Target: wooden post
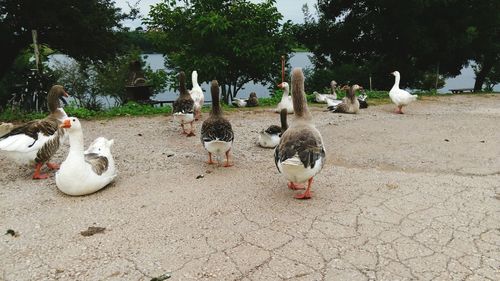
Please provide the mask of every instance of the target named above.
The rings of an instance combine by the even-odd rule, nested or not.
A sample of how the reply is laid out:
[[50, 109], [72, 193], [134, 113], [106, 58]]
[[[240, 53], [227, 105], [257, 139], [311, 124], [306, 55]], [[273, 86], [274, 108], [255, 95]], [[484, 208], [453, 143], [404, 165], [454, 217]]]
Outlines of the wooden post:
[[284, 70], [285, 68], [285, 56], [283, 56], [285, 55], [281, 56], [282, 66], [282, 84], [285, 80], [284, 78], [285, 76]]
[[36, 65], [36, 68], [38, 72], [41, 72], [41, 70], [40, 55], [37, 40], [37, 32], [36, 30], [32, 30], [32, 36], [34, 48], [34, 52]]
[[371, 92], [372, 90], [372, 77], [370, 73], [369, 78], [369, 86]]
[[438, 88], [439, 73], [439, 62], [438, 62], [436, 70], [436, 74], [435, 87], [436, 93], [438, 89], [437, 86]]

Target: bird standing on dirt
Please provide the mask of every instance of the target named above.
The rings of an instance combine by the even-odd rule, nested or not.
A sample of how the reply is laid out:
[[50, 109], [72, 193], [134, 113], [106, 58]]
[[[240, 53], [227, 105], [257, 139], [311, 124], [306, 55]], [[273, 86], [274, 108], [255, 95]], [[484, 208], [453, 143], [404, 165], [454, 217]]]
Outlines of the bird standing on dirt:
[[313, 177], [321, 171], [325, 161], [325, 151], [321, 135], [312, 122], [312, 117], [308, 109], [306, 99], [304, 92], [304, 76], [301, 68], [295, 68], [292, 72], [292, 94], [293, 106], [296, 118], [287, 130], [283, 134], [279, 144], [275, 149], [275, 163], [279, 171], [285, 175], [289, 182], [288, 187], [293, 190], [304, 189], [301, 183], [308, 181], [308, 186], [304, 193], [295, 195], [296, 199], [309, 199], [312, 195], [310, 189], [311, 189]]
[[400, 73], [397, 71], [390, 73], [395, 76], [395, 82], [389, 93], [389, 97], [390, 97], [393, 103], [397, 105], [396, 113], [403, 114], [402, 108], [405, 106], [409, 105], [411, 102], [416, 100], [418, 96], [416, 95], [412, 95], [408, 92], [399, 88], [400, 78]]
[[[186, 77], [184, 72], [179, 72], [179, 81], [180, 85], [179, 86], [180, 94], [176, 101], [173, 104], [173, 113], [174, 119], [178, 121], [181, 126], [183, 131], [182, 133], [187, 135], [188, 137], [195, 136], [194, 131], [193, 122], [195, 121], [194, 112], [194, 101], [189, 93], [186, 88]], [[187, 133], [183, 125], [190, 123], [190, 131], [191, 132]]]
[[231, 124], [228, 120], [223, 117], [219, 99], [219, 86], [217, 80], [212, 80], [211, 85], [212, 107], [209, 118], [203, 122], [201, 130], [201, 141], [204, 147], [208, 151], [209, 159], [208, 164], [213, 164], [212, 158], [212, 154], [215, 154], [220, 159], [224, 153], [226, 160], [224, 167], [232, 166], [229, 160], [229, 155], [232, 145], [234, 139], [234, 135]]

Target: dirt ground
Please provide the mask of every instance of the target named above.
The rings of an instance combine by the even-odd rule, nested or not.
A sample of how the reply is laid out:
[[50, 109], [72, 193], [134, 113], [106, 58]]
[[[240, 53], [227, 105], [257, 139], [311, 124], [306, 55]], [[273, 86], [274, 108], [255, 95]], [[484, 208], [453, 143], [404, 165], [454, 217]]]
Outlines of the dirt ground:
[[[356, 115], [331, 114], [318, 107], [313, 108], [315, 123], [322, 134], [327, 152], [327, 164], [313, 182], [313, 199], [304, 201], [296, 200], [274, 165], [273, 150], [256, 147], [257, 132], [272, 124], [278, 124], [279, 116], [269, 110], [239, 111], [227, 114], [235, 129], [234, 167], [227, 168], [206, 164], [207, 156], [199, 140], [200, 122], [197, 126], [197, 137], [184, 138], [170, 116], [127, 118], [83, 122], [86, 145], [99, 135], [115, 139], [113, 151], [120, 174], [115, 183], [92, 195], [81, 197], [69, 197], [58, 191], [53, 177], [42, 181], [30, 180], [33, 169], [12, 164], [0, 155], [0, 280], [149, 280], [169, 274], [175, 280], [500, 280], [500, 95], [459, 95], [454, 96], [425, 98], [410, 105], [404, 115], [392, 114], [393, 105], [373, 106]], [[68, 149], [67, 144], [57, 153], [56, 161], [63, 161]], [[5, 234], [10, 228], [15, 235]]]

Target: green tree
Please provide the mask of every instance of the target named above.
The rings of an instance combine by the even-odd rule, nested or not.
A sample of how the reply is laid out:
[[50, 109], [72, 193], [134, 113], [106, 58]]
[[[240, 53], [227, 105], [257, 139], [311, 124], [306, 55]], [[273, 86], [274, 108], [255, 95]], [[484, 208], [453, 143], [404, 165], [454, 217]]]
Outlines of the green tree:
[[363, 83], [371, 73], [375, 88], [389, 88], [394, 81], [387, 74], [398, 69], [403, 75], [402, 86], [416, 86], [426, 74], [438, 71], [443, 76], [457, 75], [470, 56], [470, 44], [472, 37], [469, 27], [470, 1], [452, 0], [423, 1], [417, 0], [402, 1], [388, 0], [375, 1], [371, 0], [344, 1], [340, 0], [319, 0], [318, 5], [318, 20], [306, 15], [306, 22], [297, 34], [300, 41], [315, 54], [313, 62], [317, 69], [335, 69], [343, 64], [360, 65], [360, 73], [357, 77], [364, 76]]
[[[85, 0], [69, 1], [47, 0], [0, 0], [0, 42], [2, 42], [2, 52], [0, 64], [0, 79], [6, 74], [21, 51], [32, 43], [31, 30], [37, 30], [39, 43], [45, 44], [58, 51], [77, 59], [89, 58], [93, 59], [113, 56], [115, 51], [120, 48], [119, 38], [114, 30], [121, 27], [120, 21], [129, 16], [121, 12], [119, 8], [114, 7], [114, 0]], [[137, 12], [133, 11], [132, 16]]]
[[276, 80], [280, 75], [281, 64], [280, 56], [290, 53], [292, 44], [291, 23], [279, 24], [282, 17], [275, 6], [275, 0], [269, 0], [258, 3], [254, 3], [244, 0], [190, 0], [180, 1], [170, 0], [152, 6], [148, 18], [145, 22], [151, 30], [158, 31], [153, 34], [155, 45], [164, 53], [166, 67], [175, 71], [183, 70], [188, 73], [193, 70], [198, 70], [200, 81], [208, 81], [212, 79], [217, 79], [222, 87], [223, 100], [227, 102], [241, 90], [244, 84], [251, 81], [264, 83]]

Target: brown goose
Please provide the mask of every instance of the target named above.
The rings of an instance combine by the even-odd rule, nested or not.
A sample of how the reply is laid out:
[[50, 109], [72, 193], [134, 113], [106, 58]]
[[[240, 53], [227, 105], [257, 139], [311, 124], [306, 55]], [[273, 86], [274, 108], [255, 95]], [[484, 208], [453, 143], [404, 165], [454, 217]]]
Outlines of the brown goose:
[[321, 170], [325, 161], [325, 151], [321, 135], [312, 122], [312, 117], [308, 109], [304, 92], [304, 76], [301, 68], [295, 68], [292, 72], [292, 94], [293, 106], [296, 118], [295, 120], [283, 134], [279, 144], [275, 149], [275, 163], [280, 173], [283, 173], [289, 182], [288, 187], [293, 190], [305, 189], [300, 183], [308, 181], [308, 186], [304, 193], [295, 195], [296, 199], [308, 199], [312, 197], [310, 191], [313, 177]]
[[355, 94], [356, 90], [361, 89], [362, 89], [362, 87], [358, 85], [354, 85], [350, 87], [349, 88], [346, 97], [343, 98], [341, 103], [335, 106], [331, 106], [327, 109], [335, 113], [346, 113], [355, 114], [359, 112], [360, 104]]
[[209, 156], [208, 164], [213, 164], [212, 157], [212, 153], [219, 157], [225, 154], [226, 162], [223, 167], [233, 166], [229, 162], [229, 154], [234, 138], [232, 127], [229, 121], [222, 116], [222, 110], [219, 101], [219, 86], [217, 80], [212, 80], [211, 85], [212, 107], [209, 118], [203, 122], [201, 130], [201, 141], [203, 145], [208, 152]]
[[249, 98], [248, 98], [246, 106], [249, 107], [255, 107], [259, 105], [258, 99], [256, 94], [257, 93], [253, 92], [251, 94], [250, 92]]
[[[183, 131], [182, 133], [187, 135], [188, 137], [195, 136], [194, 132], [193, 123], [195, 121], [194, 114], [194, 101], [189, 93], [186, 88], [186, 77], [184, 72], [180, 72], [179, 77], [180, 87], [179, 85], [180, 94], [176, 101], [173, 104], [173, 113], [174, 119], [178, 121], [181, 126]], [[186, 131], [183, 124], [189, 124], [191, 125], [189, 135]]]
[[65, 112], [60, 106], [59, 99], [64, 96], [68, 96], [63, 87], [59, 85], [55, 85], [50, 90], [47, 98], [48, 106], [50, 112], [49, 116], [43, 119], [29, 122], [13, 129], [8, 133], [0, 137], [0, 151], [4, 151], [7, 156], [20, 163], [25, 164], [34, 162], [36, 164], [33, 179], [44, 179], [48, 177], [46, 174], [41, 174], [40, 170], [45, 162], [50, 169], [58, 169], [59, 165], [48, 162], [58, 149], [61, 142], [64, 136], [64, 130], [58, 127], [67, 116]]

